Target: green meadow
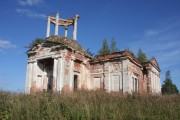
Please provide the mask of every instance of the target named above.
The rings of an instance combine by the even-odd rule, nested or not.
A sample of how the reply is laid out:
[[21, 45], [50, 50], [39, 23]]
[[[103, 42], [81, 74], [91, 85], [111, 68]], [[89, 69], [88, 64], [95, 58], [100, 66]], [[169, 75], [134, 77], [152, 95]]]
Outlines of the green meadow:
[[4, 91], [0, 91], [0, 120], [60, 120], [180, 120], [180, 95], [146, 95], [132, 94], [108, 93], [100, 91], [81, 91], [64, 94], [61, 94], [48, 92], [32, 94], [16, 93], [8, 92]]

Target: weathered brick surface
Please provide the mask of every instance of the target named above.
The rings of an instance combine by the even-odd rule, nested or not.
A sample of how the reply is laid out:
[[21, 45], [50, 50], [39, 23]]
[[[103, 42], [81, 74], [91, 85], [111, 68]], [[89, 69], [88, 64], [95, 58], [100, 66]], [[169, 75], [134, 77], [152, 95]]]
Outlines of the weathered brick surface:
[[66, 84], [66, 86], [65, 84], [62, 90], [63, 93], [67, 93], [71, 91], [70, 90], [69, 85]]
[[36, 85], [36, 81], [32, 81], [31, 86], [30, 92], [32, 93], [37, 91]]
[[[160, 70], [157, 62], [154, 58], [147, 62], [142, 64], [140, 62], [137, 58], [128, 51], [123, 51], [105, 55], [101, 55], [94, 57], [90, 57], [84, 50], [80, 45], [78, 45], [76, 41], [72, 41], [65, 38], [63, 38], [56, 36], [52, 37], [46, 39], [49, 42], [55, 41], [56, 44], [51, 44], [46, 46], [35, 46], [29, 51], [28, 56], [30, 62], [31, 60], [33, 64], [34, 61], [41, 61], [41, 65], [37, 65], [38, 72], [36, 73], [38, 76], [42, 76], [42, 82], [37, 80], [32, 80], [30, 91], [33, 92], [47, 90], [48, 78], [47, 76], [53, 76], [52, 91], [57, 91], [56, 85], [58, 80], [61, 80], [60, 86], [62, 86], [60, 89], [64, 92], [68, 92], [72, 89], [74, 82], [74, 76], [77, 75], [77, 83], [78, 89], [94, 89], [94, 78], [100, 78], [99, 85], [99, 89], [108, 91], [108, 89], [112, 89], [108, 92], [110, 92], [115, 85], [111, 85], [114, 74], [120, 77], [119, 79], [123, 82], [130, 83], [133, 75], [138, 79], [138, 89], [139, 93], [147, 92], [150, 93], [152, 92], [151, 78], [150, 71], [155, 68], [158, 72], [158, 76], [160, 79]], [[132, 92], [132, 84], [129, 84], [125, 89]], [[123, 92], [123, 89], [119, 88], [119, 92]], [[55, 46], [57, 44], [62, 44], [62, 46]], [[58, 60], [57, 61], [55, 66], [54, 59]], [[36, 58], [40, 58], [43, 60], [36, 60]], [[53, 71], [55, 68], [56, 65], [57, 71]], [[39, 86], [40, 83], [43, 86]], [[106, 86], [104, 85], [106, 81]], [[34, 77], [37, 78], [37, 76]]]

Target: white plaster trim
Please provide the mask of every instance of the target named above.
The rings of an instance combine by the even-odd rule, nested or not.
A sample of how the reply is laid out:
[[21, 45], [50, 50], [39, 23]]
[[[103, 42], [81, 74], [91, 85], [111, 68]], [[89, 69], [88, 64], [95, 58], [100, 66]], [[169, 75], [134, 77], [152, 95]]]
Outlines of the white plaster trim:
[[70, 70], [70, 90], [73, 90], [73, 86], [74, 72], [74, 61], [75, 57], [73, 56], [71, 57]]
[[[57, 74], [58, 70], [57, 72], [58, 63], [58, 59], [56, 58], [54, 58], [54, 62], [53, 71], [53, 82], [55, 82], [55, 84], [56, 82], [55, 87], [57, 83], [56, 84], [57, 81]], [[57, 89], [57, 88], [56, 87], [56, 89]]]

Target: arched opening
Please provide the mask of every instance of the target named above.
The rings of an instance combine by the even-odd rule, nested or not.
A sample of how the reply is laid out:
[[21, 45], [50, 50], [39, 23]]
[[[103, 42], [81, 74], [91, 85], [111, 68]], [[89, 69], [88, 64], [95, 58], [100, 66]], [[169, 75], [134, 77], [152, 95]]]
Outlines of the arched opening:
[[52, 90], [53, 88], [53, 73], [54, 59], [52, 58], [48, 58], [44, 59], [38, 60], [38, 65], [39, 69], [37, 73], [38, 73], [37, 77], [38, 76], [37, 82], [39, 83], [38, 86], [43, 88], [43, 90]]

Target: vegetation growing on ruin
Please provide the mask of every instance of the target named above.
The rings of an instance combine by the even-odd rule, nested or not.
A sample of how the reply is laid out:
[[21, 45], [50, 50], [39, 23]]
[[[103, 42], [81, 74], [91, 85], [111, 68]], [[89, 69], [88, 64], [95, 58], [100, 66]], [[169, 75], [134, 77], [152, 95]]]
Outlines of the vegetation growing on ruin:
[[110, 54], [110, 50], [106, 39], [105, 38], [102, 42], [102, 47], [99, 51], [98, 54], [101, 55]]
[[31, 42], [31, 43], [24, 47], [29, 48], [31, 48], [36, 45], [38, 44], [42, 44], [40, 43], [44, 42], [44, 39], [40, 38], [36, 38], [36, 39]]
[[120, 49], [116, 47], [116, 42], [114, 38], [112, 38], [110, 48], [110, 52], [112, 53], [121, 51], [120, 50]]
[[142, 63], [149, 61], [148, 60], [145, 53], [143, 53], [143, 51], [139, 48], [137, 55], [138, 60]]
[[112, 53], [117, 52], [121, 51], [120, 50], [120, 49], [116, 47], [116, 42], [114, 38], [113, 37], [111, 41], [110, 48], [107, 41], [105, 38], [102, 42], [102, 46], [100, 50], [98, 51], [98, 55], [103, 55]]
[[129, 94], [123, 95], [119, 93], [109, 93], [98, 91], [82, 91], [65, 94], [48, 93], [26, 94], [20, 94], [1, 91], [0, 94], [0, 119], [7, 120], [7, 119], [14, 120], [39, 120], [43, 119], [44, 120], [58, 120], [56, 119], [65, 120], [106, 120], [104, 119], [111, 120], [176, 120], [180, 119], [180, 95], [172, 95], [156, 96], [140, 95], [136, 94], [130, 95]]

